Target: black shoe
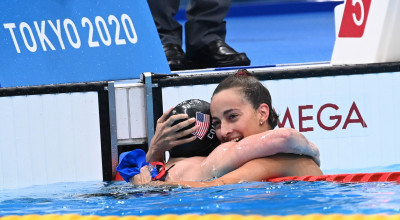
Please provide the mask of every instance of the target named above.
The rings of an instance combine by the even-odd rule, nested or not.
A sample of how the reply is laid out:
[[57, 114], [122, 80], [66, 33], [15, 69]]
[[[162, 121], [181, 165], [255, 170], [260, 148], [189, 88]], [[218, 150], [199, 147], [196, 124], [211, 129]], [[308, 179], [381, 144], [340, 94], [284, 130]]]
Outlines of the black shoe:
[[199, 50], [195, 52], [194, 56], [188, 57], [191, 63], [192, 62], [195, 67], [200, 68], [220, 67], [241, 66], [246, 66], [250, 65], [250, 61], [245, 53], [239, 53], [231, 47], [221, 40], [216, 40], [205, 46]]
[[176, 70], [183, 70], [187, 69], [187, 61], [186, 56], [184, 52], [181, 47], [181, 46], [174, 44], [167, 44], [162, 46], [165, 52], [167, 60], [171, 70], [173, 71]]

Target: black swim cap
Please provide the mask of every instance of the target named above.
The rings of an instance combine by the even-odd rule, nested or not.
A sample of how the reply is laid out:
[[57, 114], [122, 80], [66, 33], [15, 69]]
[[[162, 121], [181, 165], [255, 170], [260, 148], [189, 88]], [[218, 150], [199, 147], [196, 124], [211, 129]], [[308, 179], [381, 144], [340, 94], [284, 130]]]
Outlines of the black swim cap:
[[[216, 136], [215, 131], [211, 124], [210, 104], [205, 101], [197, 99], [191, 99], [182, 102], [175, 107], [171, 112], [169, 116], [179, 114], [187, 114], [191, 118], [196, 118], [196, 122], [200, 127], [196, 132], [189, 135], [183, 138], [187, 138], [196, 135], [197, 137], [195, 141], [185, 144], [176, 146], [169, 151], [171, 157], [183, 157], [204, 156], [208, 156], [220, 143]], [[194, 122], [193, 124], [181, 130], [184, 130], [192, 127], [196, 124]], [[184, 120], [177, 120], [174, 125], [180, 122]]]

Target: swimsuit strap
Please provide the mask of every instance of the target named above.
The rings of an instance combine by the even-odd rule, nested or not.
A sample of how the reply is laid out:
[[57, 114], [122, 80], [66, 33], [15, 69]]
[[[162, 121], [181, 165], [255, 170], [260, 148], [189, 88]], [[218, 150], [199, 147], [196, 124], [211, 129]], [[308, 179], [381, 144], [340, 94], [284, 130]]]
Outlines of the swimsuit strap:
[[165, 171], [165, 167], [164, 163], [160, 162], [152, 162], [151, 165], [156, 166], [158, 165], [163, 167], [161, 167], [161, 170], [159, 170], [159, 172], [156, 176], [152, 178], [153, 181], [158, 180], [159, 180], [164, 177], [166, 173]]

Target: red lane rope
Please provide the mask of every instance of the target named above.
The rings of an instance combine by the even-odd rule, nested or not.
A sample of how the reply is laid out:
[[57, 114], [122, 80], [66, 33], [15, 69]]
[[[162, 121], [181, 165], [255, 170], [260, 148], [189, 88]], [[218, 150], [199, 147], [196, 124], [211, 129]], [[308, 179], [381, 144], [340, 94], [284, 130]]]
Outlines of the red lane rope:
[[283, 177], [271, 178], [265, 181], [273, 182], [292, 181], [311, 181], [309, 182], [318, 181], [323, 181], [342, 182], [346, 183], [347, 182], [388, 182], [393, 181], [400, 182], [400, 172], [379, 172], [375, 173], [367, 173], [345, 174], [328, 175], [316, 176], [304, 176], [296, 177], [298, 176]]

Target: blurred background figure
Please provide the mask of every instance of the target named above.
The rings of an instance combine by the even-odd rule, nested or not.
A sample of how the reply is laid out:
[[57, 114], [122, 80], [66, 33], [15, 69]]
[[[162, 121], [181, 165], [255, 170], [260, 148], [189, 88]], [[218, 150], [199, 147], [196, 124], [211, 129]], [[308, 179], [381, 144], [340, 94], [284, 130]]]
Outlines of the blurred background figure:
[[192, 0], [188, 1], [186, 10], [185, 37], [186, 55], [182, 48], [182, 39], [183, 29], [181, 24], [174, 18], [180, 6], [180, 0], [147, 0], [154, 19], [164, 49], [171, 71], [179, 70], [218, 67], [241, 66], [246, 66], [250, 65], [250, 61], [246, 54], [237, 52], [225, 42], [226, 30], [226, 21], [224, 20], [229, 10], [231, 4], [231, 0]]

